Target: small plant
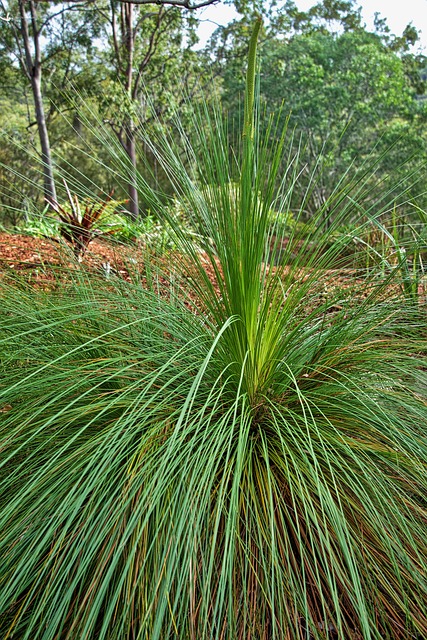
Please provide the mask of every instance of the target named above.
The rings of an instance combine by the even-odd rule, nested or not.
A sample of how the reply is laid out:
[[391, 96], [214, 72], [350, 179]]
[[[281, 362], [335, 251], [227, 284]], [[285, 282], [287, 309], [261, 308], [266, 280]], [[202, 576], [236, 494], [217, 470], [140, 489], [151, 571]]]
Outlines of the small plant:
[[375, 266], [379, 271], [379, 275], [384, 278], [389, 276], [392, 272], [396, 272], [398, 284], [405, 299], [410, 303], [417, 304], [424, 298], [426, 291], [427, 255], [427, 214], [415, 205], [412, 219], [400, 219], [394, 205], [390, 218], [384, 221], [374, 220], [366, 239], [357, 238], [358, 242], [365, 245], [366, 269], [375, 272]]
[[[135, 220], [127, 216], [120, 216], [120, 226], [115, 233], [115, 238], [120, 242], [140, 245], [149, 253], [154, 256], [160, 256], [167, 252], [176, 248], [176, 243], [174, 237], [174, 231], [170, 224], [160, 220], [149, 211], [142, 216]], [[176, 225], [185, 225], [186, 223], [177, 202], [171, 205], [170, 217], [175, 219]]]
[[416, 213], [418, 217], [418, 223], [407, 222], [404, 226], [406, 232], [407, 238], [399, 238], [399, 232], [400, 228], [395, 219], [395, 211], [393, 217], [393, 231], [394, 249], [397, 255], [397, 267], [399, 271], [401, 279], [401, 286], [403, 293], [408, 300], [416, 304], [420, 302], [421, 296], [425, 297], [427, 284], [426, 282], [427, 262], [427, 214], [418, 207], [415, 207]]
[[68, 199], [67, 205], [61, 205], [57, 202], [53, 200], [48, 201], [53, 210], [56, 212], [62, 224], [60, 226], [60, 235], [71, 245], [74, 255], [80, 263], [90, 243], [97, 237], [118, 232], [116, 228], [104, 229], [97, 228], [108, 211], [114, 210], [126, 201], [112, 201], [113, 190], [104, 201], [97, 201], [87, 198], [81, 202], [76, 194], [72, 195], [64, 179], [64, 184]]
[[49, 238], [56, 238], [59, 234], [59, 222], [57, 218], [49, 214], [50, 205], [47, 205], [41, 213], [34, 208], [27, 207], [24, 211], [23, 220], [15, 228], [16, 232], [36, 237]]

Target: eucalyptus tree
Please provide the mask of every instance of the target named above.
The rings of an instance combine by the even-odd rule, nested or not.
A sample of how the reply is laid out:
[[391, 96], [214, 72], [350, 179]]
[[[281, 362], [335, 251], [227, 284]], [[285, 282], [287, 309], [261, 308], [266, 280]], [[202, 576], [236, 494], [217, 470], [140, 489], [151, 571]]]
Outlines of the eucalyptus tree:
[[[159, 63], [159, 67], [151, 76], [161, 75], [166, 57], [177, 58], [182, 45], [183, 13], [212, 4], [216, 0], [204, 0], [200, 2], [174, 0], [149, 3], [144, 0], [133, 2], [118, 2], [113, 0], [109, 3], [80, 1], [61, 3], [56, 0], [44, 2], [33, 0], [1, 0], [0, 48], [7, 53], [11, 65], [18, 65], [31, 90], [35, 114], [33, 123], [37, 126], [43, 175], [44, 195], [47, 200], [56, 200], [56, 192], [49, 126], [49, 120], [55, 112], [57, 102], [62, 100], [61, 92], [71, 79], [74, 83], [88, 65], [94, 63], [100, 76], [96, 82], [104, 81], [110, 70], [97, 63], [106, 63], [101, 51], [106, 45], [105, 32], [110, 40], [112, 54], [110, 60], [116, 77], [124, 87], [130, 104], [137, 99], [146, 67]], [[120, 123], [111, 122], [127, 152], [132, 166], [137, 164], [131, 109]], [[138, 215], [138, 198], [134, 183], [130, 179], [129, 192], [131, 213]], [[155, 58], [159, 50], [167, 42], [172, 45], [162, 62]]]
[[[139, 206], [137, 186], [133, 175], [136, 170], [138, 159], [136, 139], [135, 110], [144, 111], [143, 96], [149, 86], [152, 102], [159, 111], [164, 97], [160, 97], [170, 85], [168, 81], [172, 70], [176, 74], [183, 57], [183, 41], [186, 22], [182, 12], [174, 7], [159, 6], [143, 3], [125, 3], [112, 0], [107, 8], [102, 9], [108, 29], [107, 34], [108, 47], [106, 65], [109, 70], [110, 82], [100, 100], [106, 111], [106, 120], [111, 127], [129, 159], [128, 208], [132, 216], [136, 218], [139, 214]], [[149, 116], [150, 107], [144, 110]]]
[[[148, 90], [151, 97], [149, 108], [145, 105], [146, 118], [153, 117], [153, 109], [157, 115], [167, 109], [167, 104], [171, 99], [171, 86], [175, 91], [175, 96], [179, 93], [197, 57], [191, 48], [196, 38], [195, 29], [197, 21], [192, 14], [195, 10], [215, 3], [217, 0], [203, 0], [196, 2], [176, 0], [161, 0], [155, 3], [139, 0], [133, 2], [118, 0], [110, 0], [107, 6], [98, 5], [98, 9], [102, 12], [108, 26], [109, 56], [108, 62], [112, 71], [113, 82], [103, 100], [114, 105], [114, 112], [110, 112], [108, 121], [129, 159], [130, 171], [128, 188], [129, 202], [128, 208], [133, 217], [137, 217], [140, 212], [138, 193], [135, 176], [138, 159], [136, 142], [135, 107], [140, 120], [144, 93]], [[180, 84], [176, 85], [177, 74], [181, 77]]]
[[75, 58], [82, 49], [87, 53], [92, 45], [92, 40], [97, 34], [95, 14], [89, 3], [81, 2], [75, 5], [59, 3], [41, 3], [34, 0], [1, 0], [2, 28], [1, 36], [3, 49], [8, 53], [11, 64], [19, 66], [31, 90], [35, 114], [34, 122], [30, 122], [30, 126], [36, 124], [40, 145], [40, 155], [42, 166], [45, 199], [56, 200], [56, 191], [48, 121], [55, 108], [47, 107], [45, 97], [46, 85], [53, 80], [60, 86], [73, 75]]

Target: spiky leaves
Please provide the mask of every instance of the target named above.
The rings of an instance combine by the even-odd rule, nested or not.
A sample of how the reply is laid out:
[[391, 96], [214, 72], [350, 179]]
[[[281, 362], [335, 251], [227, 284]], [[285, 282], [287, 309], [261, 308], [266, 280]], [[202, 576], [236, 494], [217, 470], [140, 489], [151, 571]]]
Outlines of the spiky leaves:
[[[112, 200], [113, 191], [102, 201], [94, 201], [88, 198], [84, 204], [84, 210], [82, 210], [82, 204], [76, 194], [72, 195], [65, 180], [64, 184], [68, 200], [67, 205], [63, 206], [51, 198], [46, 198], [52, 208], [57, 214], [61, 223], [60, 231], [61, 235], [71, 246], [76, 259], [81, 261], [91, 241], [100, 236], [109, 232], [99, 230], [94, 226], [101, 222], [104, 215], [109, 207]], [[127, 201], [113, 203], [113, 210], [120, 204]]]
[[[287, 195], [296, 176], [292, 168], [281, 182], [278, 167], [284, 142], [272, 150], [255, 127], [251, 171], [242, 172], [242, 163], [230, 158], [219, 115], [207, 143], [199, 113], [193, 126], [203, 135], [198, 150], [199, 171], [189, 173], [166, 137], [156, 151], [180, 199], [187, 202], [199, 234], [197, 243], [179, 228], [177, 234], [198, 295], [197, 314], [175, 298], [169, 301], [134, 285], [86, 278], [53, 295], [5, 285], [1, 308], [0, 475], [0, 632], [8, 640], [200, 640], [344, 638], [408, 638], [427, 635], [427, 525], [425, 320], [413, 303], [408, 306], [383, 285], [371, 288], [352, 282], [352, 297], [338, 287], [325, 290], [325, 267], [340, 254], [344, 242], [329, 243], [320, 223], [306, 242], [290, 232], [283, 254], [290, 267], [274, 269], [266, 263], [278, 227], [271, 228], [271, 210], [286, 213]], [[354, 202], [338, 184], [334, 202]], [[213, 268], [217, 282], [211, 283], [205, 264]], [[140, 189], [149, 190], [140, 176]], [[161, 201], [152, 193], [153, 205]]]
[[421, 346], [410, 336], [395, 337], [415, 324], [415, 317], [388, 306], [373, 310], [367, 307], [322, 329], [295, 315], [286, 339], [288, 358], [281, 363], [274, 394], [267, 396], [257, 412], [219, 357], [230, 323], [214, 338], [197, 317], [137, 289], [79, 288], [54, 302], [11, 289], [4, 301], [6, 341], [2, 342], [3, 379], [10, 385], [2, 394], [1, 629], [4, 638], [237, 638], [301, 638], [309, 630], [313, 637], [326, 638], [324, 628], [336, 629], [340, 637], [401, 638], [427, 629], [425, 568], [426, 549], [425, 469], [427, 450], [422, 424], [427, 410], [421, 399], [423, 379], [415, 353]]

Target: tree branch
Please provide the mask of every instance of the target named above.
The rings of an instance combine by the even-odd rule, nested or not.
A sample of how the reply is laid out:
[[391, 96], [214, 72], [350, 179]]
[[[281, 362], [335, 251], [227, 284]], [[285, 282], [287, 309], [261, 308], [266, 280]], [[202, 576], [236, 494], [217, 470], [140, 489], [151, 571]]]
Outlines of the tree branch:
[[136, 99], [138, 93], [140, 82], [141, 82], [144, 70], [149, 63], [156, 50], [159, 39], [162, 34], [161, 28], [163, 21], [167, 14], [163, 11], [163, 7], [161, 7], [157, 15], [155, 28], [153, 30], [150, 37], [147, 50], [142, 61], [138, 67], [137, 74], [132, 92], [132, 98]]
[[31, 81], [33, 74], [33, 62], [30, 45], [30, 38], [27, 19], [23, 2], [22, 0], [19, 0], [20, 24], [20, 30], [22, 37], [24, 46], [25, 58], [25, 65], [24, 69], [26, 74], [30, 81]]
[[[169, 5], [189, 10], [196, 10], [211, 5], [219, 3], [221, 0], [171, 0], [120, 0], [121, 3], [128, 4], [132, 4], [147, 5], [147, 4], [163, 6]], [[65, 0], [67, 4], [74, 4], [87, 2], [88, 0]], [[40, 0], [44, 2], [48, 3], [56, 0]], [[90, 0], [89, 1], [93, 2], [96, 0]]]
[[156, 4], [162, 6], [167, 5], [174, 6], [182, 8], [189, 10], [195, 10], [211, 5], [216, 4], [221, 0], [201, 0], [198, 2], [194, 2], [191, 0], [153, 0], [133, 0], [119, 0], [122, 2], [132, 2], [135, 4]]
[[41, 33], [43, 30], [49, 23], [53, 19], [65, 13], [66, 12], [75, 10], [76, 11], [84, 11], [85, 7], [81, 5], [90, 3], [90, 0], [80, 0], [79, 3], [79, 7], [71, 7], [67, 6], [63, 8], [57, 12], [49, 15], [40, 25], [38, 31]]
[[124, 130], [122, 126], [121, 127], [117, 127], [115, 123], [111, 120], [106, 118], [103, 122], [111, 127], [111, 129], [116, 136], [118, 140], [118, 141], [124, 150], [126, 151], [126, 145], [124, 140], [123, 137]]
[[122, 60], [120, 48], [118, 41], [117, 32], [117, 28], [116, 13], [115, 9], [114, 2], [111, 0], [110, 4], [111, 8], [111, 19], [110, 24], [112, 29], [113, 45], [115, 53], [115, 58], [116, 56], [118, 70], [122, 71]]
[[33, 37], [34, 53], [34, 66], [35, 72], [40, 72], [41, 62], [40, 30], [37, 26], [37, 9], [35, 4], [33, 0], [29, 0], [31, 20]]

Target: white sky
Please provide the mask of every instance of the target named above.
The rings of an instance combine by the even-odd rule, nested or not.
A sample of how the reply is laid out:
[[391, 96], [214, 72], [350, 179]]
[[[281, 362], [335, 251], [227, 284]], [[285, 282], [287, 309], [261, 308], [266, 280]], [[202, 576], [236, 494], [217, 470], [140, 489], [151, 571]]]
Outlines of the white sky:
[[[387, 23], [393, 33], [400, 36], [407, 24], [412, 23], [421, 32], [419, 45], [427, 52], [427, 0], [359, 0], [358, 5], [362, 7], [362, 15], [369, 30], [373, 25], [373, 19], [375, 12], [379, 12], [381, 16], [387, 19]], [[201, 40], [199, 46], [203, 46], [215, 29], [217, 24], [226, 24], [237, 15], [233, 7], [221, 2], [215, 5], [207, 7], [197, 12], [198, 16], [204, 21], [199, 32]], [[295, 0], [296, 4], [302, 11], [316, 4], [316, 0]]]

